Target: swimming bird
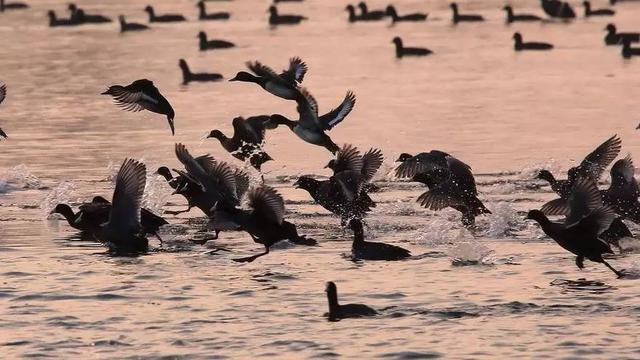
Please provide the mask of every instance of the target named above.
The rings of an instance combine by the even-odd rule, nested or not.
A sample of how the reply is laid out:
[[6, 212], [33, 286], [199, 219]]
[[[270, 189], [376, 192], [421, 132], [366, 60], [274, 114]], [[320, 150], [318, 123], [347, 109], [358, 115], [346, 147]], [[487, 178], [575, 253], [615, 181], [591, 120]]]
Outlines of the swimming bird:
[[230, 18], [230, 14], [227, 12], [223, 12], [207, 13], [205, 4], [202, 0], [197, 3], [197, 7], [199, 8], [199, 20], [203, 21], [204, 20], [227, 20]]
[[355, 95], [350, 91], [348, 91], [342, 103], [336, 108], [321, 116], [318, 115], [318, 106], [316, 100], [304, 88], [300, 88], [300, 97], [297, 101], [297, 109], [299, 116], [299, 120], [295, 121], [291, 120], [280, 114], [275, 114], [271, 115], [271, 122], [276, 125], [285, 125], [301, 139], [311, 144], [324, 147], [334, 154], [340, 149], [325, 132], [330, 130], [344, 120], [353, 109], [355, 105], [356, 99]]
[[218, 139], [225, 150], [241, 161], [245, 161], [248, 159], [250, 163], [256, 170], [261, 171], [261, 165], [267, 161], [274, 160], [262, 149], [265, 139], [265, 133], [267, 128], [272, 126], [270, 123], [270, 116], [261, 116], [250, 117], [246, 119], [242, 117], [237, 117], [232, 120], [234, 131], [233, 137], [228, 137], [219, 130], [212, 130], [207, 137]]
[[614, 253], [609, 245], [598, 237], [609, 228], [615, 217], [613, 209], [604, 205], [599, 191], [594, 182], [586, 178], [579, 178], [574, 182], [569, 200], [570, 211], [563, 224], [551, 222], [541, 210], [530, 210], [525, 218], [537, 221], [544, 232], [558, 243], [561, 247], [577, 256], [575, 262], [579, 269], [585, 268], [583, 263], [585, 258], [605, 265], [619, 277], [623, 276], [622, 272], [615, 269], [603, 259], [602, 254]]
[[244, 71], [238, 72], [236, 76], [228, 81], [251, 82], [257, 84], [270, 93], [281, 98], [288, 100], [296, 100], [300, 98], [300, 94], [298, 90], [298, 86], [303, 80], [305, 75], [308, 70], [307, 65], [298, 57], [294, 57], [289, 60], [289, 68], [278, 74], [269, 67], [257, 61], [245, 63], [254, 74], [249, 73]]
[[573, 9], [569, 3], [558, 0], [541, 0], [541, 5], [545, 13], [552, 18], [571, 19], [576, 17], [575, 13]]
[[[0, 104], [2, 104], [2, 103], [6, 97], [7, 92], [7, 88], [5, 84], [0, 84]], [[6, 133], [0, 128], [0, 141], [3, 137], [4, 138], [6, 139], [8, 137]]]
[[141, 111], [144, 109], [156, 113], [166, 115], [172, 134], [175, 135], [174, 122], [175, 113], [171, 105], [150, 80], [146, 79], [140, 79], [126, 86], [116, 85], [111, 86], [101, 95], [108, 95], [112, 96], [116, 105], [120, 106], [123, 110], [137, 112]]
[[362, 1], [358, 3], [358, 6], [361, 11], [361, 17], [371, 18], [375, 18], [380, 20], [384, 19], [387, 15], [387, 12], [382, 10], [369, 10], [365, 2], [363, 1]]
[[396, 168], [396, 178], [408, 178], [425, 183], [430, 189], [418, 197], [417, 201], [424, 207], [436, 211], [450, 207], [462, 213], [462, 223], [466, 226], [471, 226], [475, 224], [475, 216], [491, 213], [477, 196], [478, 194], [474, 177], [469, 166], [447, 153], [437, 150], [433, 150], [428, 153], [424, 152], [413, 156], [409, 154], [402, 154], [398, 160], [402, 163]]
[[136, 31], [140, 31], [147, 30], [150, 28], [149, 27], [143, 24], [135, 23], [127, 23], [123, 14], [119, 16], [119, 21], [121, 28], [121, 32]]
[[337, 288], [334, 282], [327, 282], [325, 291], [326, 291], [329, 307], [329, 312], [324, 315], [330, 321], [338, 321], [347, 318], [358, 318], [374, 316], [378, 315], [378, 312], [369, 306], [362, 304], [352, 304], [340, 305], [338, 301]]
[[3, 12], [7, 10], [16, 10], [25, 9], [29, 8], [29, 5], [25, 4], [26, 3], [16, 2], [8, 3], [4, 0], [0, 0], [0, 12]]
[[237, 262], [251, 262], [260, 257], [268, 254], [271, 246], [283, 240], [288, 240], [296, 244], [305, 245], [316, 245], [317, 241], [298, 234], [295, 225], [284, 220], [285, 211], [284, 200], [276, 190], [266, 185], [248, 191], [248, 209], [242, 209], [220, 203], [216, 204], [213, 219], [214, 228], [225, 230], [240, 229], [248, 233], [256, 243], [262, 244], [265, 249], [263, 253], [233, 260]]
[[386, 9], [386, 15], [392, 18], [392, 23], [401, 22], [417, 22], [426, 21], [428, 14], [421, 13], [417, 13], [407, 14], [400, 16], [393, 5], [389, 5]]
[[186, 21], [186, 18], [182, 15], [178, 14], [174, 14], [156, 15], [153, 7], [149, 5], [145, 7], [144, 11], [148, 13], [149, 17], [149, 22], [179, 22]]
[[507, 5], [502, 8], [506, 13], [506, 22], [508, 23], [519, 22], [523, 22], [540, 21], [543, 20], [539, 17], [535, 15], [523, 14], [514, 14], [513, 9], [511, 6]]
[[191, 82], [215, 82], [220, 81], [224, 78], [221, 74], [215, 73], [194, 73], [192, 72], [184, 59], [179, 59], [179, 66], [181, 70], [183, 78], [183, 85], [186, 85]]
[[623, 58], [627, 58], [625, 59], [631, 58], [635, 56], [640, 56], [640, 48], [631, 47], [631, 41], [628, 39], [623, 39], [622, 45], [623, 44], [621, 52]]
[[74, 26], [78, 25], [78, 23], [69, 19], [63, 19], [57, 18], [56, 14], [53, 10], [49, 10], [48, 12], [49, 22], [49, 26], [51, 27], [70, 26]]
[[208, 40], [205, 32], [200, 31], [198, 35], [199, 41], [199, 47], [200, 51], [203, 51], [215, 49], [224, 49], [236, 47], [234, 46], [236, 45], [231, 42], [223, 40]]
[[624, 40], [631, 42], [640, 42], [640, 33], [632, 33], [624, 32], [618, 33], [615, 24], [608, 24], [604, 29], [607, 33], [604, 39], [606, 45], [615, 45], [622, 44]]
[[515, 51], [532, 50], [549, 50], [553, 49], [553, 45], [551, 44], [539, 42], [524, 42], [521, 34], [517, 32], [513, 34], [514, 46]]
[[403, 46], [403, 42], [401, 38], [396, 36], [391, 42], [395, 44], [396, 54], [396, 58], [402, 58], [406, 56], [424, 56], [429, 55], [434, 52], [426, 48], [406, 47]]
[[589, 1], [583, 1], [583, 5], [585, 10], [585, 17], [598, 16], [611, 16], [615, 15], [615, 11], [610, 9], [599, 9], [593, 10], [591, 9], [591, 5]]
[[107, 244], [111, 252], [118, 254], [127, 254], [145, 252], [148, 250], [148, 241], [144, 234], [140, 221], [141, 215], [141, 204], [146, 182], [146, 168], [144, 164], [131, 159], [125, 159], [118, 173], [111, 207], [109, 211], [108, 222], [102, 225], [99, 239], [103, 242]]
[[271, 26], [282, 25], [296, 25], [300, 23], [305, 20], [309, 20], [306, 16], [285, 14], [284, 15], [278, 14], [277, 6], [271, 5], [268, 10], [270, 14], [269, 19], [269, 23]]
[[352, 219], [349, 223], [349, 227], [354, 233], [354, 237], [352, 245], [352, 255], [353, 259], [364, 260], [386, 260], [388, 261], [405, 259], [411, 256], [410, 251], [398, 246], [377, 242], [364, 241], [364, 233], [362, 221], [359, 219]]
[[73, 21], [79, 24], [94, 23], [108, 23], [113, 21], [109, 18], [101, 15], [86, 14], [83, 9], [78, 8], [73, 2], [68, 5], [68, 9], [71, 13], [70, 18]]
[[352, 23], [356, 22], [367, 21], [365, 22], [372, 21], [377, 21], [384, 20], [385, 16], [380, 16], [377, 14], [364, 14], [357, 15], [356, 12], [355, 7], [352, 5], [347, 5], [344, 10], [348, 12], [348, 21]]
[[459, 14], [457, 2], [456, 4], [455, 2], [450, 4], [450, 8], [452, 9], [452, 20], [453, 24], [456, 24], [460, 22], [480, 22], [484, 21], [484, 18], [480, 15], [463, 15]]

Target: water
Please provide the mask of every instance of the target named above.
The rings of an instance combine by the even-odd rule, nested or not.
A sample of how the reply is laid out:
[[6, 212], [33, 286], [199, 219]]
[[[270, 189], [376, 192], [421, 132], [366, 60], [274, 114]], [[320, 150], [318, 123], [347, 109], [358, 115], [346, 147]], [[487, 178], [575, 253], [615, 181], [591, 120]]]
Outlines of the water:
[[[570, 256], [523, 218], [525, 212], [554, 197], [548, 187], [530, 179], [541, 166], [562, 172], [615, 132], [623, 138], [623, 153], [639, 154], [637, 136], [640, 61], [622, 61], [618, 49], [603, 47], [601, 30], [611, 19], [579, 19], [570, 24], [504, 25], [501, 0], [464, 2], [460, 9], [484, 14], [487, 23], [450, 26], [447, 2], [396, 1], [399, 12], [429, 11], [427, 24], [347, 24], [343, 1], [314, 1], [280, 6], [282, 12], [303, 13], [312, 19], [303, 26], [270, 30], [266, 25], [266, 1], [209, 2], [209, 8], [232, 11], [231, 22], [196, 22], [194, 2], [157, 3], [157, 12], [182, 12], [192, 20], [182, 24], [158, 25], [150, 32], [120, 35], [115, 24], [56, 29], [46, 27], [45, 10], [64, 12], [65, 0], [34, 2], [30, 11], [0, 14], [0, 79], [8, 85], [9, 95], [0, 108], [0, 125], [11, 138], [1, 143], [0, 172], [0, 349], [1, 357], [114, 358], [377, 358], [483, 358], [532, 357], [632, 359], [640, 357], [637, 334], [637, 276], [619, 280], [604, 267], [587, 261], [587, 268], [579, 272]], [[304, 144], [284, 128], [268, 133], [267, 150], [275, 160], [264, 165], [267, 183], [277, 188], [287, 200], [287, 218], [321, 244], [313, 249], [283, 245], [251, 264], [239, 264], [229, 260], [262, 250], [245, 234], [229, 232], [203, 247], [189, 242], [211, 235], [201, 231], [205, 222], [198, 211], [168, 218], [172, 225], [162, 230], [165, 246], [152, 239], [154, 251], [138, 258], [110, 258], [100, 245], [78, 239], [65, 222], [47, 217], [50, 209], [62, 200], [77, 204], [96, 195], [111, 196], [111, 178], [124, 157], [143, 159], [150, 170], [162, 165], [177, 167], [172, 145], [183, 141], [194, 154], [209, 153], [237, 164], [214, 140], [199, 140], [214, 127], [230, 133], [232, 117], [277, 113], [293, 116], [296, 108], [250, 84], [227, 83], [181, 85], [178, 58], [185, 58], [195, 71], [221, 72], [228, 79], [249, 60], [258, 59], [279, 69], [296, 54], [311, 67], [305, 82], [324, 112], [337, 105], [349, 88], [359, 96], [355, 111], [330, 134], [337, 143], [381, 148], [387, 158], [377, 182], [383, 189], [373, 197], [379, 204], [369, 220], [366, 238], [397, 244], [410, 249], [417, 258], [401, 262], [352, 262], [343, 256], [350, 250], [350, 234], [303, 192], [290, 187], [299, 174], [329, 175], [323, 167], [330, 158], [325, 150]], [[414, 200], [423, 190], [415, 184], [393, 181], [389, 174], [397, 154], [434, 149], [448, 151], [473, 166], [483, 201], [495, 214], [478, 219], [479, 229], [473, 233], [459, 227], [459, 214], [448, 210], [438, 213], [419, 208]], [[125, 84], [142, 77], [152, 79], [175, 107], [177, 136], [171, 137], [165, 119], [152, 113], [125, 113], [100, 94], [110, 84]], [[361, 302], [382, 310], [379, 318], [329, 323], [321, 316], [327, 309], [323, 283], [335, 280], [342, 302]], [[77, 4], [89, 11], [146, 23], [143, 0], [86, 1]], [[182, 209], [185, 203], [150, 173], [145, 204], [153, 209]], [[409, 46], [426, 46], [437, 53], [430, 58], [394, 60], [391, 39], [400, 34]], [[515, 54], [510, 37], [517, 29], [526, 40], [552, 42], [557, 49], [545, 54]], [[199, 30], [240, 45], [232, 50], [198, 53], [196, 35]], [[637, 31], [640, 4], [620, 3], [614, 20], [620, 30]], [[640, 274], [640, 257], [633, 253], [611, 259], [612, 265]], [[516, 11], [541, 14], [536, 1], [514, 1]], [[370, 7], [387, 5], [376, 0]], [[215, 246], [232, 250], [214, 252]]]

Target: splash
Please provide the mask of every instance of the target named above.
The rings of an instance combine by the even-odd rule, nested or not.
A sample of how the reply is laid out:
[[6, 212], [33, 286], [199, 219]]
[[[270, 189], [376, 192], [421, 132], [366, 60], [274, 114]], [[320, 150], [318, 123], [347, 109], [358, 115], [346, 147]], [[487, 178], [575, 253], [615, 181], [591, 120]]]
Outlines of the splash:
[[446, 245], [454, 243], [470, 235], [466, 229], [458, 227], [457, 222], [446, 218], [433, 218], [427, 225], [425, 231], [418, 235], [417, 240], [421, 243], [423, 243], [430, 247]]
[[68, 203], [72, 202], [76, 196], [77, 192], [77, 186], [75, 183], [68, 181], [64, 181], [50, 191], [43, 199], [40, 204], [40, 208], [42, 212], [43, 219], [49, 218], [51, 212], [58, 204], [63, 203]]
[[523, 180], [529, 180], [534, 179], [540, 170], [544, 169], [548, 170], [553, 173], [558, 173], [562, 168], [556, 159], [551, 159], [545, 162], [529, 165], [521, 170], [519, 174], [519, 178]]
[[157, 214], [162, 214], [162, 208], [171, 194], [173, 189], [168, 186], [165, 179], [161, 176], [154, 173], [147, 172], [147, 179], [142, 203], [145, 208]]
[[448, 249], [448, 254], [452, 259], [452, 264], [456, 266], [473, 265], [490, 265], [494, 263], [493, 256], [495, 252], [484, 245], [474, 241], [467, 241], [465, 242], [461, 242]]
[[41, 183], [40, 179], [33, 175], [26, 165], [21, 164], [5, 170], [4, 174], [0, 174], [0, 193], [4, 193], [16, 188], [27, 189], [37, 189], [41, 188]]
[[491, 185], [482, 190], [484, 194], [507, 195], [513, 194], [517, 191], [517, 187], [515, 183], [506, 182], [496, 183]]
[[487, 228], [484, 232], [484, 236], [495, 237], [502, 237], [511, 235], [512, 231], [522, 226], [523, 224], [517, 212], [509, 202], [499, 202], [494, 204], [491, 209], [492, 214], [487, 214], [480, 218], [477, 219], [483, 223], [487, 223]]

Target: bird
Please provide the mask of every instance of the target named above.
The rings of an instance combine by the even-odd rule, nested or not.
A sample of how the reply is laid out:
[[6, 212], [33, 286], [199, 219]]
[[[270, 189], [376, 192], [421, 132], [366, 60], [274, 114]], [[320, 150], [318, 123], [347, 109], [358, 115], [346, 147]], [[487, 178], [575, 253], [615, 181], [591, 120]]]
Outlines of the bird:
[[68, 5], [68, 9], [71, 13], [70, 18], [73, 21], [79, 24], [94, 23], [108, 23], [113, 21], [109, 18], [101, 15], [86, 14], [83, 9], [78, 8], [73, 2]]
[[140, 31], [147, 30], [150, 28], [146, 25], [137, 23], [127, 23], [125, 19], [124, 15], [121, 15], [118, 17], [121, 29], [121, 32], [136, 31]]
[[540, 21], [543, 20], [539, 17], [535, 15], [523, 14], [514, 14], [513, 9], [511, 6], [507, 5], [502, 8], [506, 13], [506, 22], [508, 23], [519, 22], [523, 22]]
[[263, 115], [247, 118], [237, 117], [232, 120], [232, 124], [234, 129], [234, 133], [232, 137], [228, 137], [219, 130], [215, 129], [210, 132], [207, 138], [215, 138], [219, 140], [224, 149], [230, 153], [239, 160], [244, 161], [248, 159], [250, 163], [256, 170], [261, 171], [261, 165], [267, 161], [274, 160], [262, 149], [265, 139], [266, 128], [271, 127], [269, 116]]
[[395, 44], [396, 54], [396, 58], [400, 59], [406, 56], [424, 56], [429, 55], [434, 52], [426, 48], [408, 47], [404, 47], [403, 42], [401, 38], [397, 36], [393, 38], [392, 43]]
[[455, 2], [450, 4], [450, 8], [452, 9], [452, 20], [453, 24], [456, 24], [460, 22], [480, 22], [484, 21], [484, 18], [480, 15], [463, 15], [459, 14], [457, 2], [456, 4]]
[[179, 66], [181, 70], [183, 78], [183, 85], [186, 85], [191, 82], [215, 82], [223, 80], [223, 75], [216, 73], [192, 73], [189, 67], [184, 59], [179, 59]]
[[115, 254], [134, 254], [148, 251], [148, 241], [145, 235], [140, 222], [141, 214], [141, 204], [146, 182], [146, 168], [144, 164], [132, 159], [125, 159], [118, 173], [111, 207], [109, 211], [108, 221], [102, 225], [98, 238], [108, 246], [110, 251]]
[[376, 13], [370, 14], [363, 13], [357, 16], [355, 8], [353, 5], [347, 5], [344, 10], [348, 12], [348, 21], [351, 23], [364, 21], [366, 22], [373, 21], [377, 21], [384, 20], [386, 14], [382, 16]]
[[621, 52], [623, 58], [627, 59], [631, 58], [635, 56], [640, 56], [640, 48], [637, 48], [631, 47], [631, 41], [628, 39], [623, 39], [622, 44], [623, 44]]
[[174, 110], [166, 98], [162, 95], [153, 82], [147, 79], [139, 79], [126, 86], [116, 85], [111, 86], [101, 95], [108, 95], [112, 96], [116, 105], [127, 111], [139, 112], [144, 109], [156, 113], [166, 115], [172, 134], [175, 135], [174, 120], [175, 114]]
[[635, 169], [631, 155], [627, 155], [626, 157], [615, 162], [610, 171], [611, 181], [610, 187], [602, 192], [604, 204], [610, 206], [617, 214], [640, 225], [640, 203], [638, 199], [640, 196], [640, 189], [634, 175]]
[[201, 31], [198, 33], [199, 43], [199, 51], [203, 51], [215, 49], [223, 49], [232, 48], [236, 45], [231, 42], [223, 40], [208, 40], [205, 32]]
[[330, 168], [333, 172], [333, 178], [337, 179], [340, 183], [344, 183], [345, 194], [349, 199], [358, 197], [359, 193], [370, 190], [370, 183], [382, 164], [384, 160], [381, 150], [372, 148], [367, 151], [364, 155], [361, 155], [358, 149], [352, 145], [346, 143], [338, 152], [335, 158], [329, 161], [325, 168]]
[[551, 44], [539, 42], [524, 42], [521, 34], [517, 32], [513, 34], [514, 46], [514, 51], [533, 50], [549, 50], [553, 49], [553, 45]]
[[617, 45], [622, 44], [624, 40], [628, 40], [630, 42], [640, 42], [640, 33], [630, 33], [624, 32], [618, 33], [615, 25], [610, 23], [604, 28], [607, 32], [604, 39], [606, 45]]
[[51, 27], [70, 26], [74, 26], [78, 25], [78, 23], [69, 19], [63, 19], [57, 18], [56, 14], [53, 10], [49, 10], [48, 12], [49, 22], [49, 26]]
[[230, 13], [226, 12], [206, 13], [206, 6], [204, 2], [200, 1], [196, 4], [199, 9], [199, 20], [203, 21], [204, 20], [226, 20], [230, 19]]
[[386, 260], [388, 261], [405, 259], [411, 256], [410, 251], [398, 246], [388, 244], [379, 242], [370, 242], [364, 240], [363, 222], [359, 219], [351, 219], [349, 223], [349, 227], [354, 233], [354, 237], [352, 245], [352, 258], [359, 260]]
[[333, 322], [348, 318], [356, 318], [369, 317], [378, 315], [378, 312], [369, 306], [362, 304], [350, 304], [340, 305], [338, 301], [337, 288], [334, 282], [330, 281], [326, 283], [326, 289], [325, 289], [327, 296], [329, 308], [329, 312], [324, 315], [328, 320]]
[[615, 15], [615, 11], [610, 9], [599, 9], [593, 10], [591, 9], [591, 5], [589, 1], [583, 1], [583, 5], [585, 10], [585, 17], [598, 16], [611, 16]]
[[299, 24], [303, 21], [308, 19], [307, 17], [300, 15], [292, 15], [288, 14], [282, 15], [278, 14], [278, 11], [276, 6], [273, 5], [269, 7], [268, 11], [270, 14], [269, 19], [269, 23], [271, 26], [282, 25], [295, 25]]
[[318, 115], [318, 106], [316, 101], [306, 89], [300, 88], [301, 95], [297, 102], [297, 111], [299, 115], [299, 120], [295, 121], [291, 120], [280, 114], [275, 114], [271, 115], [271, 122], [276, 125], [285, 125], [301, 139], [311, 144], [324, 147], [334, 154], [340, 149], [325, 132], [330, 130], [344, 120], [354, 108], [356, 102], [356, 98], [354, 92], [348, 91], [342, 103], [336, 108], [321, 116]]
[[296, 100], [300, 98], [300, 94], [298, 90], [298, 86], [303, 80], [308, 70], [306, 63], [298, 57], [294, 57], [289, 60], [289, 68], [278, 74], [269, 67], [257, 61], [247, 62], [247, 68], [255, 74], [243, 71], [238, 72], [236, 76], [228, 81], [251, 82], [257, 84], [270, 93], [286, 100]]
[[[0, 84], [0, 104], [2, 104], [2, 103], [6, 97], [7, 93], [7, 89], [6, 84]], [[0, 140], [4, 138], [4, 139], [8, 138], [7, 134], [0, 128]]]
[[149, 22], [179, 22], [186, 21], [186, 18], [182, 15], [178, 14], [174, 14], [156, 15], [153, 7], [149, 5], [145, 7], [144, 11], [148, 13], [149, 17]]
[[281, 195], [274, 189], [266, 185], [262, 185], [249, 191], [247, 195], [248, 199], [248, 209], [243, 209], [225, 204], [217, 203], [214, 210], [213, 223], [214, 228], [226, 230], [242, 230], [248, 233], [256, 243], [264, 245], [265, 252], [233, 260], [237, 262], [252, 262], [258, 258], [268, 254], [271, 246], [283, 240], [288, 240], [296, 244], [312, 246], [318, 244], [315, 240], [299, 235], [294, 224], [284, 220], [285, 210], [284, 201]]
[[607, 261], [603, 259], [602, 254], [613, 254], [611, 246], [601, 239], [600, 235], [609, 228], [615, 217], [615, 212], [609, 207], [604, 205], [599, 191], [596, 185], [590, 178], [579, 178], [574, 182], [569, 200], [570, 211], [563, 224], [551, 222], [541, 210], [533, 210], [529, 211], [526, 218], [538, 222], [544, 232], [566, 250], [577, 256], [575, 262], [579, 269], [585, 268], [583, 263], [585, 258], [605, 265], [619, 277], [623, 277], [623, 272], [614, 269]]
[[478, 215], [491, 213], [477, 196], [478, 194], [474, 177], [468, 165], [447, 153], [437, 150], [433, 150], [412, 156], [406, 153], [401, 155], [398, 160], [400, 164], [395, 171], [397, 178], [408, 178], [425, 183], [430, 189], [418, 197], [417, 201], [424, 207], [436, 211], [450, 207], [462, 213], [462, 222], [464, 226], [473, 226]]
[[545, 13], [552, 18], [571, 19], [576, 17], [575, 13], [573, 9], [569, 3], [558, 0], [541, 0], [541, 5]]
[[368, 7], [364, 1], [358, 2], [358, 6], [361, 11], [361, 16], [363, 17], [372, 18], [376, 18], [380, 20], [384, 19], [387, 15], [387, 12], [382, 10], [375, 10], [369, 11]]
[[388, 5], [385, 12], [387, 16], [391, 17], [392, 23], [401, 22], [417, 22], [426, 21], [428, 14], [420, 13], [415, 13], [399, 16], [394, 6], [392, 5]]
[[[111, 208], [111, 202], [100, 196], [95, 196], [90, 203], [84, 203], [79, 206], [79, 210], [76, 214], [68, 204], [58, 204], [50, 214], [58, 213], [63, 216], [71, 227], [81, 231], [93, 233], [99, 231], [102, 225], [109, 220], [108, 216]], [[141, 208], [141, 226], [145, 233], [152, 234], [156, 234], [160, 227], [169, 223], [166, 220], [147, 209]]]
[[8, 3], [4, 0], [0, 0], [0, 12], [3, 12], [7, 10], [16, 10], [25, 9], [29, 8], [29, 5], [25, 4], [26, 3], [16, 2]]

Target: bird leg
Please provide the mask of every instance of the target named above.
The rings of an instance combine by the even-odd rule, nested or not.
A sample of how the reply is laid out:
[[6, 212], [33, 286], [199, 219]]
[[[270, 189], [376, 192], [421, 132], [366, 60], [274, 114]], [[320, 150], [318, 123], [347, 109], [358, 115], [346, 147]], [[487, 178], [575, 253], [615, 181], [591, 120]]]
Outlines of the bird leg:
[[177, 215], [183, 213], [189, 212], [192, 208], [190, 205], [186, 210], [182, 210], [176, 211], [166, 210], [165, 213], [168, 214], [173, 215]]
[[584, 256], [581, 255], [576, 257], [575, 263], [579, 269], [584, 269]]
[[618, 278], [622, 278], [624, 275], [624, 269], [623, 271], [619, 271], [615, 269], [607, 262], [606, 262], [603, 258], [602, 263], [606, 266], [616, 274]]
[[153, 235], [160, 241], [160, 245], [163, 246], [163, 240], [156, 231], [155, 233], [154, 231]]
[[267, 246], [265, 246], [265, 252], [255, 255], [247, 257], [242, 258], [232, 259], [233, 261], [238, 262], [252, 262], [258, 258], [265, 255], [269, 253], [269, 247]]

